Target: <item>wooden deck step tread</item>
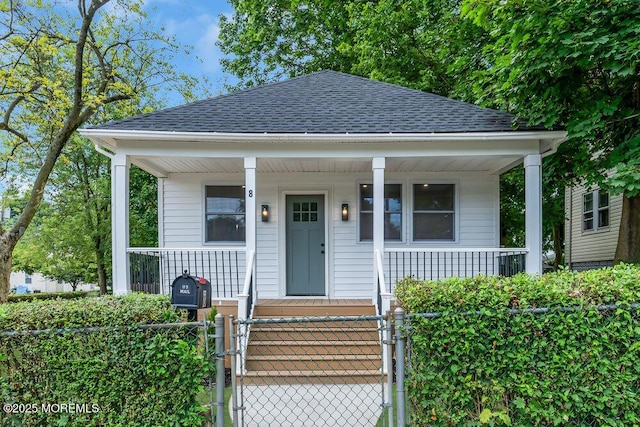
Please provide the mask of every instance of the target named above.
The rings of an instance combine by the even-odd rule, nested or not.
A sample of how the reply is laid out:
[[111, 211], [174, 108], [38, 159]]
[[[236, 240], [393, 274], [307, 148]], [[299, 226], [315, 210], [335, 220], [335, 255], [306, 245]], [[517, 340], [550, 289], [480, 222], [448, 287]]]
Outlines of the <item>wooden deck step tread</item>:
[[373, 345], [378, 346], [379, 342], [374, 340], [352, 341], [341, 341], [319, 340], [298, 341], [294, 340], [261, 340], [259, 341], [251, 341], [251, 345], [260, 346], [289, 346], [291, 345], [304, 346], [368, 346]]
[[382, 375], [380, 370], [332, 370], [328, 371], [312, 370], [300, 370], [296, 371], [292, 370], [280, 371], [250, 371], [245, 373], [244, 376], [249, 377], [329, 377], [358, 376], [363, 376]]
[[[313, 361], [318, 360], [318, 355], [247, 355], [247, 360], [260, 360], [265, 361], [278, 360], [291, 361], [295, 360], [306, 361]], [[338, 361], [348, 361], [371, 360], [379, 360], [381, 355], [375, 354], [346, 354], [336, 354], [334, 355], [326, 355], [327, 358]]]

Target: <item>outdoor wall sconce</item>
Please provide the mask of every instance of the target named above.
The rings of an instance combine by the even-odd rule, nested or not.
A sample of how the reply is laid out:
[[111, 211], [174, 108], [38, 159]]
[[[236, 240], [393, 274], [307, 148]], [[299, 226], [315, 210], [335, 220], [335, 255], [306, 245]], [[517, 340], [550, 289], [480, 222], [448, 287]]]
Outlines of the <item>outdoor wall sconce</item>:
[[269, 206], [265, 204], [261, 206], [261, 214], [262, 222], [269, 222]]
[[342, 203], [342, 208], [341, 215], [342, 221], [348, 221], [349, 217], [349, 208], [348, 204], [344, 203], [343, 205]]

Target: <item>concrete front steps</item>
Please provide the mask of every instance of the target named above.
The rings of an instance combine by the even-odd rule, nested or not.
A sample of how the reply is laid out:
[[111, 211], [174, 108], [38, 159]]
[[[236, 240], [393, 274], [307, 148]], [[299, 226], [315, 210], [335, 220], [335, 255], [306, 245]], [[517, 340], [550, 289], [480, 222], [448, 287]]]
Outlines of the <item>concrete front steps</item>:
[[372, 384], [382, 382], [382, 352], [379, 339], [378, 324], [376, 320], [335, 320], [327, 321], [326, 317], [343, 316], [366, 316], [375, 314], [375, 308], [369, 301], [353, 300], [343, 300], [339, 303], [321, 300], [311, 300], [275, 301], [271, 300], [262, 305], [258, 302], [254, 314], [254, 319], [278, 319], [285, 318], [291, 321], [272, 323], [258, 323], [251, 326], [250, 339], [247, 351], [244, 380], [246, 384], [267, 385], [310, 384]]

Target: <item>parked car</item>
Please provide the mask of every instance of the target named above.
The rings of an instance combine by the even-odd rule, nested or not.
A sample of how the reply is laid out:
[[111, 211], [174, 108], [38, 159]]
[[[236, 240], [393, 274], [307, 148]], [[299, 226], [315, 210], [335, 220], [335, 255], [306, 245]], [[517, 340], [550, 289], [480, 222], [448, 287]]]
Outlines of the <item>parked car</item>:
[[31, 291], [28, 286], [24, 285], [18, 285], [18, 286], [11, 288], [11, 293], [18, 294], [27, 294], [31, 293]]

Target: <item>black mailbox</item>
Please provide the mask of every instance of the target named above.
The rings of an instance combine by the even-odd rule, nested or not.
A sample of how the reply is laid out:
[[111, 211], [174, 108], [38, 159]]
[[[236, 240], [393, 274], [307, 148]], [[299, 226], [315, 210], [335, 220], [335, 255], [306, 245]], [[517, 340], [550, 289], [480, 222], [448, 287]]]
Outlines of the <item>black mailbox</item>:
[[183, 274], [175, 279], [172, 284], [171, 298], [171, 302], [175, 307], [191, 310], [195, 310], [201, 308], [211, 308], [211, 285], [208, 280], [189, 275], [186, 269]]

